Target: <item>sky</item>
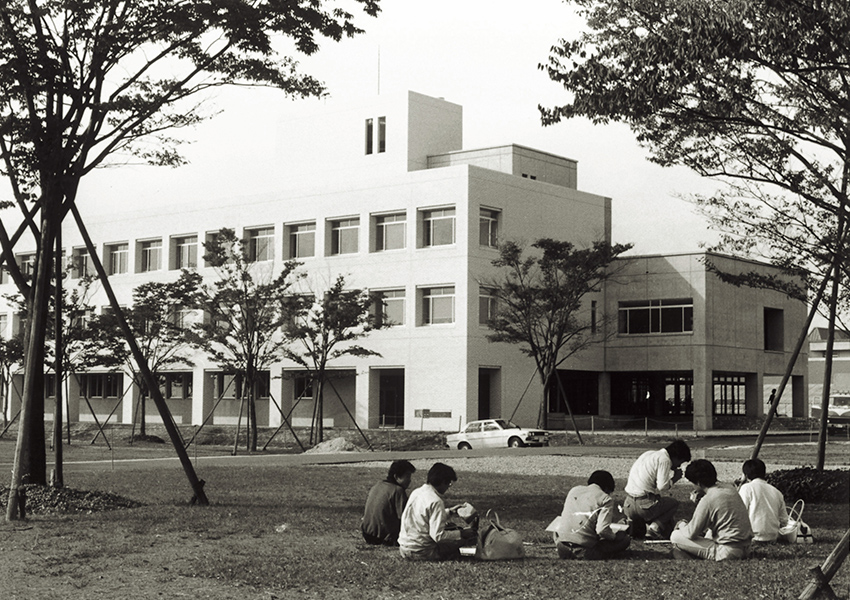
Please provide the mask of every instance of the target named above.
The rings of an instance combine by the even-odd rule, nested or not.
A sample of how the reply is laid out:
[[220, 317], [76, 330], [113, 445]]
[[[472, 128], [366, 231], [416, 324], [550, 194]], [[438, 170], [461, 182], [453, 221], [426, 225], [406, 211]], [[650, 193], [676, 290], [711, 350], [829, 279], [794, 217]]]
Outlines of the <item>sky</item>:
[[[298, 58], [303, 70], [324, 82], [331, 97], [340, 101], [408, 90], [444, 99], [463, 106], [465, 149], [515, 143], [578, 160], [578, 189], [613, 198], [613, 242], [634, 244], [633, 254], [694, 252], [717, 237], [682, 195], [711, 192], [718, 186], [683, 168], [662, 168], [646, 160], [648, 153], [638, 146], [629, 128], [620, 124], [595, 125], [578, 119], [543, 128], [537, 106], [564, 103], [567, 93], [538, 68], [560, 38], [575, 38], [585, 25], [568, 4], [555, 0], [526, 0], [520, 3], [495, 0], [381, 0], [382, 11], [376, 20], [363, 14], [358, 23], [367, 33], [337, 43], [325, 41], [316, 55]], [[219, 90], [208, 102], [208, 110], [221, 112], [187, 134], [192, 143], [181, 148], [190, 164], [176, 169], [128, 165], [100, 170], [85, 178], [79, 196], [82, 213], [147, 209], [269, 191], [262, 174], [274, 166], [274, 147], [283, 142], [274, 136], [282, 120], [321, 100], [289, 100], [280, 91], [264, 89]]]

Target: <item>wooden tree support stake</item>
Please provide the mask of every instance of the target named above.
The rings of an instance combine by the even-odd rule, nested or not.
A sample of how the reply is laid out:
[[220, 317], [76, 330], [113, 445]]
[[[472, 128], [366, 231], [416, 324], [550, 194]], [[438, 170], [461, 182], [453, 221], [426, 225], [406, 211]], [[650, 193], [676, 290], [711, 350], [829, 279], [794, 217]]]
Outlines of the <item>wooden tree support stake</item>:
[[829, 582], [841, 566], [850, 551], [850, 530], [849, 528], [842, 538], [821, 566], [814, 566], [810, 571], [815, 581], [810, 582], [799, 597], [799, 600], [810, 600], [819, 596], [827, 598], [831, 600], [838, 598], [830, 586]]

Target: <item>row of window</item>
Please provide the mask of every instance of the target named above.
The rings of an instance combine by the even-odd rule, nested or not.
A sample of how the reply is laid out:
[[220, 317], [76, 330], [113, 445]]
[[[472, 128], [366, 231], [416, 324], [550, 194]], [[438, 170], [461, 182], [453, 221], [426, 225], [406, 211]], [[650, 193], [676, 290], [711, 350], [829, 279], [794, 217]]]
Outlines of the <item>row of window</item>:
[[[198, 267], [199, 244], [197, 235], [173, 236], [168, 240], [169, 248], [166, 254], [162, 238], [136, 241], [135, 256], [131, 264], [130, 245], [127, 241], [104, 244], [103, 259], [104, 267], [108, 275], [127, 274], [132, 270], [137, 273]], [[418, 246], [423, 248], [455, 244], [456, 239], [456, 210], [452, 207], [418, 211], [419, 230]], [[382, 252], [407, 248], [408, 242], [407, 212], [401, 211], [372, 216], [374, 236], [370, 252]], [[360, 252], [360, 217], [327, 220], [326, 238], [329, 242], [325, 253], [331, 256], [353, 254]], [[316, 221], [288, 224], [284, 226], [284, 246], [287, 259], [309, 258], [316, 256]], [[274, 260], [275, 227], [260, 227], [244, 229], [245, 245], [248, 259], [253, 262]], [[479, 245], [495, 249], [498, 241], [500, 211], [481, 208], [479, 219]], [[94, 274], [87, 250], [83, 246], [72, 249], [72, 276], [76, 278]], [[18, 254], [18, 260], [24, 275], [31, 275], [34, 267], [35, 253]], [[8, 273], [0, 270], [0, 283], [8, 283]], [[209, 232], [206, 239], [211, 240], [216, 232]], [[163, 262], [167, 255], [168, 263]]]

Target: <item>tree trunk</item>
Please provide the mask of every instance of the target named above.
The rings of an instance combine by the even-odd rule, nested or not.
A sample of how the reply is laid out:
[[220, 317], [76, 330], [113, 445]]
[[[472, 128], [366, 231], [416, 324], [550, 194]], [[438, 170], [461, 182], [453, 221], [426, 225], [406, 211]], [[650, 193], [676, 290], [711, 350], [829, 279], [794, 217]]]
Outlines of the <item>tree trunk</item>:
[[[843, 202], [839, 210], [836, 240], [836, 245], [833, 256], [832, 272], [833, 276], [832, 285], [829, 301], [829, 314], [828, 335], [825, 360], [823, 393], [822, 397], [817, 459], [817, 471], [823, 471], [825, 464], [826, 441], [828, 430], [828, 414], [831, 384], [836, 317], [841, 277], [841, 260], [844, 253], [844, 243], [846, 220]], [[846, 192], [847, 172], [845, 168], [845, 175], [843, 188]]]
[[318, 379], [318, 384], [316, 404], [316, 414], [317, 430], [316, 443], [323, 443], [323, 403], [324, 381], [324, 374], [322, 373]]
[[21, 485], [29, 483], [46, 485], [46, 459], [44, 425], [44, 348], [50, 286], [51, 262], [49, 258], [55, 241], [56, 221], [61, 219], [60, 207], [61, 197], [52, 199], [49, 191], [45, 191], [42, 208], [41, 231], [36, 273], [28, 306], [29, 319], [25, 347], [24, 372], [24, 385], [22, 401], [21, 420], [19, 427], [6, 514], [7, 521], [19, 519], [19, 494]]
[[256, 395], [255, 396], [256, 386], [257, 372], [253, 364], [249, 364], [246, 384], [248, 387], [247, 391], [248, 395], [248, 412], [247, 435], [248, 439], [247, 448], [249, 452], [257, 452], [257, 444], [258, 430], [257, 426]]
[[61, 228], [61, 223], [56, 236], [55, 261], [55, 320], [54, 324], [55, 360], [54, 372], [55, 382], [55, 402], [53, 432], [54, 456], [55, 463], [52, 480], [53, 487], [64, 488], [62, 434], [63, 412], [63, 402], [62, 383], [64, 378], [63, 355], [63, 302]]

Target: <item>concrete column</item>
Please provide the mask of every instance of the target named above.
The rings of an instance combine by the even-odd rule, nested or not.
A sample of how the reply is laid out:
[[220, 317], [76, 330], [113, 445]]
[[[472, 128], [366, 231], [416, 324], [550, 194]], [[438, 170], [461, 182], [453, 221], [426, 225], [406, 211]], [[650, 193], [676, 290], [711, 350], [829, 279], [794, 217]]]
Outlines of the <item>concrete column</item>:
[[611, 417], [611, 374], [608, 372], [600, 372], [598, 375], [598, 416]]
[[278, 427], [283, 421], [278, 406], [285, 411], [282, 405], [282, 376], [281, 378], [282, 368], [278, 365], [273, 365], [270, 369], [270, 393], [273, 400], [269, 400], [269, 412], [268, 419], [269, 427]]
[[745, 376], [745, 391], [746, 413], [747, 417], [763, 417], [766, 407], [764, 395], [764, 379], [762, 371], [755, 373], [747, 373]]
[[807, 388], [806, 381], [804, 376], [792, 376], [791, 381], [792, 403], [792, 416], [798, 418], [807, 417], [809, 413], [806, 390]]
[[[121, 423], [130, 424], [133, 422], [134, 411], [139, 395], [138, 387], [134, 384], [132, 376], [129, 372], [124, 372], [122, 377], [123, 389], [123, 396], [121, 408], [115, 413], [121, 415]], [[151, 401], [151, 404], [146, 409], [154, 405]], [[156, 411], [155, 406], [152, 410]]]
[[693, 372], [694, 384], [693, 382], [694, 429], [698, 431], [713, 430], [713, 371], [702, 355], [701, 360], [697, 359]]
[[[193, 370], [193, 387], [191, 417], [191, 423], [194, 425], [201, 425], [206, 417], [213, 404], [212, 393], [212, 378], [205, 371], [203, 367], [195, 367]], [[210, 425], [211, 421], [206, 424]]]
[[353, 414], [358, 425], [362, 428], [374, 428], [378, 427], [379, 388], [380, 370], [367, 368], [355, 372], [355, 406], [348, 406]]

